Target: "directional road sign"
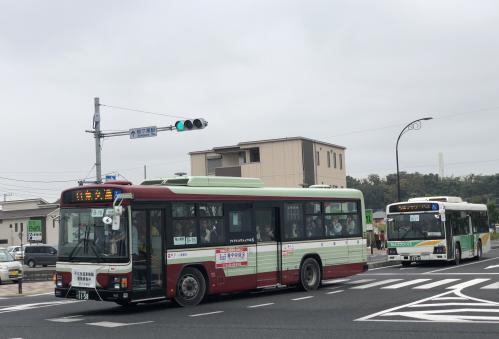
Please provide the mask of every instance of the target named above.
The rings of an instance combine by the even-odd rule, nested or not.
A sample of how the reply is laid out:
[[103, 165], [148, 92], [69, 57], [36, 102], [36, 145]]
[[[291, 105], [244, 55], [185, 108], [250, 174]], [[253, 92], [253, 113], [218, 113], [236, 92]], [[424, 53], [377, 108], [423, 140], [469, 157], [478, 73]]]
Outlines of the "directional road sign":
[[130, 139], [144, 138], [147, 137], [153, 137], [157, 136], [157, 127], [155, 126], [148, 126], [150, 127], [133, 128], [129, 130]]

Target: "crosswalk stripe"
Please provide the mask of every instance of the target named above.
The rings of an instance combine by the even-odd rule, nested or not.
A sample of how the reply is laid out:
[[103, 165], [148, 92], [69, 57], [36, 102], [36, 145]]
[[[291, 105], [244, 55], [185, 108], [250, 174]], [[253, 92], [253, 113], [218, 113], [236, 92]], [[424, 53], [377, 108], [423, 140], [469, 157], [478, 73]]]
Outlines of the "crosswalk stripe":
[[431, 280], [432, 279], [414, 279], [416, 280], [411, 280], [399, 283], [393, 285], [387, 286], [382, 287], [382, 289], [396, 289], [401, 288], [407, 286], [414, 285], [423, 282]]
[[499, 289], [499, 282], [495, 282], [497, 283], [493, 283], [489, 285], [482, 287], [480, 288], [483, 289]]
[[459, 284], [448, 287], [446, 288], [449, 289], [461, 289], [478, 284], [489, 280], [491, 279], [486, 278], [484, 279], [473, 279]]
[[386, 279], [388, 280], [383, 280], [358, 286], [351, 287], [351, 289], [366, 289], [372, 287], [389, 284], [390, 283], [402, 280], [403, 279]]
[[367, 282], [373, 281], [375, 279], [359, 279], [361, 280], [357, 280], [346, 282], [346, 284], [354, 285], [361, 284]]
[[445, 279], [441, 280], [426, 284], [414, 287], [412, 288], [415, 289], [430, 289], [439, 286], [447, 284], [453, 282], [461, 280], [459, 279]]

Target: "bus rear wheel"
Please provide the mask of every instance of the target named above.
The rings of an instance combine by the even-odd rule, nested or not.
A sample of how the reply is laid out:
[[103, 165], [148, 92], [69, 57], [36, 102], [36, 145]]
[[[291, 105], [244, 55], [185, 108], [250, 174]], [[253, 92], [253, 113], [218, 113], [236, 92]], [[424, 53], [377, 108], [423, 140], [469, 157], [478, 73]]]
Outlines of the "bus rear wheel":
[[455, 256], [454, 263], [455, 265], [459, 265], [461, 261], [461, 252], [460, 245], [456, 244], [455, 249]]
[[300, 286], [302, 290], [308, 291], [317, 289], [321, 281], [320, 266], [314, 258], [308, 258], [303, 261], [300, 270]]
[[482, 245], [481, 241], [480, 240], [477, 244], [477, 255], [475, 257], [476, 260], [480, 260], [483, 254]]
[[185, 307], [190, 306], [194, 306], [200, 303], [203, 299], [205, 295], [206, 291], [206, 283], [205, 279], [203, 275], [198, 269], [191, 267], [186, 267], [182, 272], [177, 282], [175, 301], [179, 306]]

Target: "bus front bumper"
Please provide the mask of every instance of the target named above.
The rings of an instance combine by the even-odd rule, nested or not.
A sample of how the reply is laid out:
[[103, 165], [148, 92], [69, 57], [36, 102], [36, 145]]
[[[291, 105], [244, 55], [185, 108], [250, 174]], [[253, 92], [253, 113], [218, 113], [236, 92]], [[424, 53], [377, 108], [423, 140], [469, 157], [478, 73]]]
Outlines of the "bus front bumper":
[[55, 287], [55, 296], [62, 298], [68, 298], [82, 300], [110, 301], [121, 302], [126, 302], [131, 300], [131, 291], [125, 290], [113, 290], [97, 289], [75, 288], [63, 288]]
[[431, 261], [436, 261], [447, 260], [447, 254], [401, 254], [399, 255], [388, 255], [388, 261], [403, 261], [410, 262]]

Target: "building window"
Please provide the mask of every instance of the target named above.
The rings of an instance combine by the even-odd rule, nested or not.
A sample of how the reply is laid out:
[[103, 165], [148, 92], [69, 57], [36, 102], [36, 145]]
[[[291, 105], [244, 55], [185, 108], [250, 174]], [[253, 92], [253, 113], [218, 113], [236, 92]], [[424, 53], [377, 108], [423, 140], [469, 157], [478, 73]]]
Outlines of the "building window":
[[316, 163], [318, 167], [320, 164], [320, 155], [319, 151], [316, 151]]
[[330, 169], [331, 166], [331, 158], [329, 150], [327, 153], [327, 164]]
[[341, 152], [339, 155], [339, 164], [340, 170], [343, 169], [343, 160]]
[[222, 158], [220, 155], [219, 157], [213, 158], [208, 158], [207, 161], [207, 174], [210, 175], [215, 175], [215, 169], [219, 167], [222, 167]]
[[250, 162], [260, 162], [260, 155], [259, 148], [253, 148], [249, 150], [250, 156]]
[[333, 154], [333, 163], [335, 170], [337, 167], [337, 159], [335, 151]]
[[246, 163], [246, 151], [241, 151], [243, 152], [239, 152], [239, 164], [241, 165]]
[[15, 232], [18, 232], [18, 223], [15, 223]]

